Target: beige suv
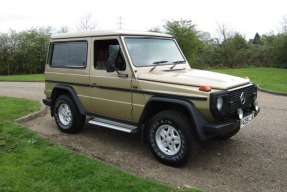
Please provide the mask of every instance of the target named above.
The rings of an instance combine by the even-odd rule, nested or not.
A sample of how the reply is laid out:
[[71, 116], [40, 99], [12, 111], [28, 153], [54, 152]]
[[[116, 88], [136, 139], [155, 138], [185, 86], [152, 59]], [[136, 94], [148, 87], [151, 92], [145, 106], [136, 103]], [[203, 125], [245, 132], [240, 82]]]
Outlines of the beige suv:
[[190, 155], [195, 148], [197, 141], [215, 138], [228, 139], [237, 133], [239, 129], [251, 122], [260, 111], [256, 100], [257, 96], [257, 87], [247, 78], [242, 78], [205, 71], [191, 68], [174, 38], [166, 34], [143, 32], [109, 31], [95, 31], [52, 35], [49, 48], [47, 63], [45, 69], [45, 92], [46, 98], [42, 101], [51, 108], [51, 114], [55, 119], [57, 125], [62, 131], [72, 133], [81, 129], [85, 123], [96, 125], [129, 133], [140, 133], [149, 145], [152, 152], [159, 161], [168, 165], [177, 166], [186, 163]]

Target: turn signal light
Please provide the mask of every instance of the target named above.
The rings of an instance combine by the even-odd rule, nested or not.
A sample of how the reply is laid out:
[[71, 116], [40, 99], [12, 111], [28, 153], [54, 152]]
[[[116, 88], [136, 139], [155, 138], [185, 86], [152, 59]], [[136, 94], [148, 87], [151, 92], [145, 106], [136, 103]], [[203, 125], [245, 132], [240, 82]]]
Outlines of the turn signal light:
[[199, 89], [201, 91], [210, 92], [211, 91], [211, 87], [209, 86], [200, 86]]

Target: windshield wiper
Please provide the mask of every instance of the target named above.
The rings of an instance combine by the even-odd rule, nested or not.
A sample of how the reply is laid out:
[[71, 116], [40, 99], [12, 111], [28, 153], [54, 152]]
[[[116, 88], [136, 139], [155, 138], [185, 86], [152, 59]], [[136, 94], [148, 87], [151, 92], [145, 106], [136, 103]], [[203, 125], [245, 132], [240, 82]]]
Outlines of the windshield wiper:
[[175, 64], [171, 67], [169, 68], [172, 69], [178, 64], [182, 64], [187, 62], [183, 60], [179, 60], [181, 61], [174, 61], [173, 64]]
[[149, 72], [153, 71], [158, 65], [163, 63], [167, 63], [169, 61], [157, 61], [155, 62], [152, 63], [155, 65], [152, 69], [151, 68]]

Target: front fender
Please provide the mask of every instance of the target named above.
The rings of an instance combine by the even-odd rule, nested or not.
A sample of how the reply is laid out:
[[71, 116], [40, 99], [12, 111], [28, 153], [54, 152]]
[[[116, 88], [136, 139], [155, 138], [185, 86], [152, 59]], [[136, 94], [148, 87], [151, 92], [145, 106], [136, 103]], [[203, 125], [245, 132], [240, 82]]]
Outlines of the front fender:
[[171, 104], [183, 107], [188, 111], [188, 115], [192, 121], [194, 129], [195, 132], [198, 138], [202, 140], [206, 140], [208, 137], [205, 133], [203, 129], [203, 126], [207, 124], [208, 124], [208, 122], [199, 112], [196, 108], [193, 103], [187, 100], [181, 99], [171, 98], [167, 98], [155, 96], [151, 98], [150, 99], [147, 103], [144, 109], [139, 122], [139, 125], [143, 124], [146, 116], [148, 115], [149, 109], [155, 105], [157, 103], [161, 103], [167, 105]]

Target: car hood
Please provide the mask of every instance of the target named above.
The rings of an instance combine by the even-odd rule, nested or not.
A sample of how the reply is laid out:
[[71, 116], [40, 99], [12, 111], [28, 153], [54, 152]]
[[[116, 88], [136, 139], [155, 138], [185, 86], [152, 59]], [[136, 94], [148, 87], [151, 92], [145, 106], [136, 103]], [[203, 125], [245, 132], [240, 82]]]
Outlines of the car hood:
[[137, 75], [139, 80], [153, 81], [167, 83], [184, 85], [195, 86], [201, 86], [206, 85], [212, 87], [210, 88], [220, 89], [224, 90], [243, 85], [250, 83], [249, 79], [237, 77], [229, 75], [213, 72], [201, 70], [193, 69], [189, 69], [185, 70], [158, 70], [147, 73], [142, 73]]

